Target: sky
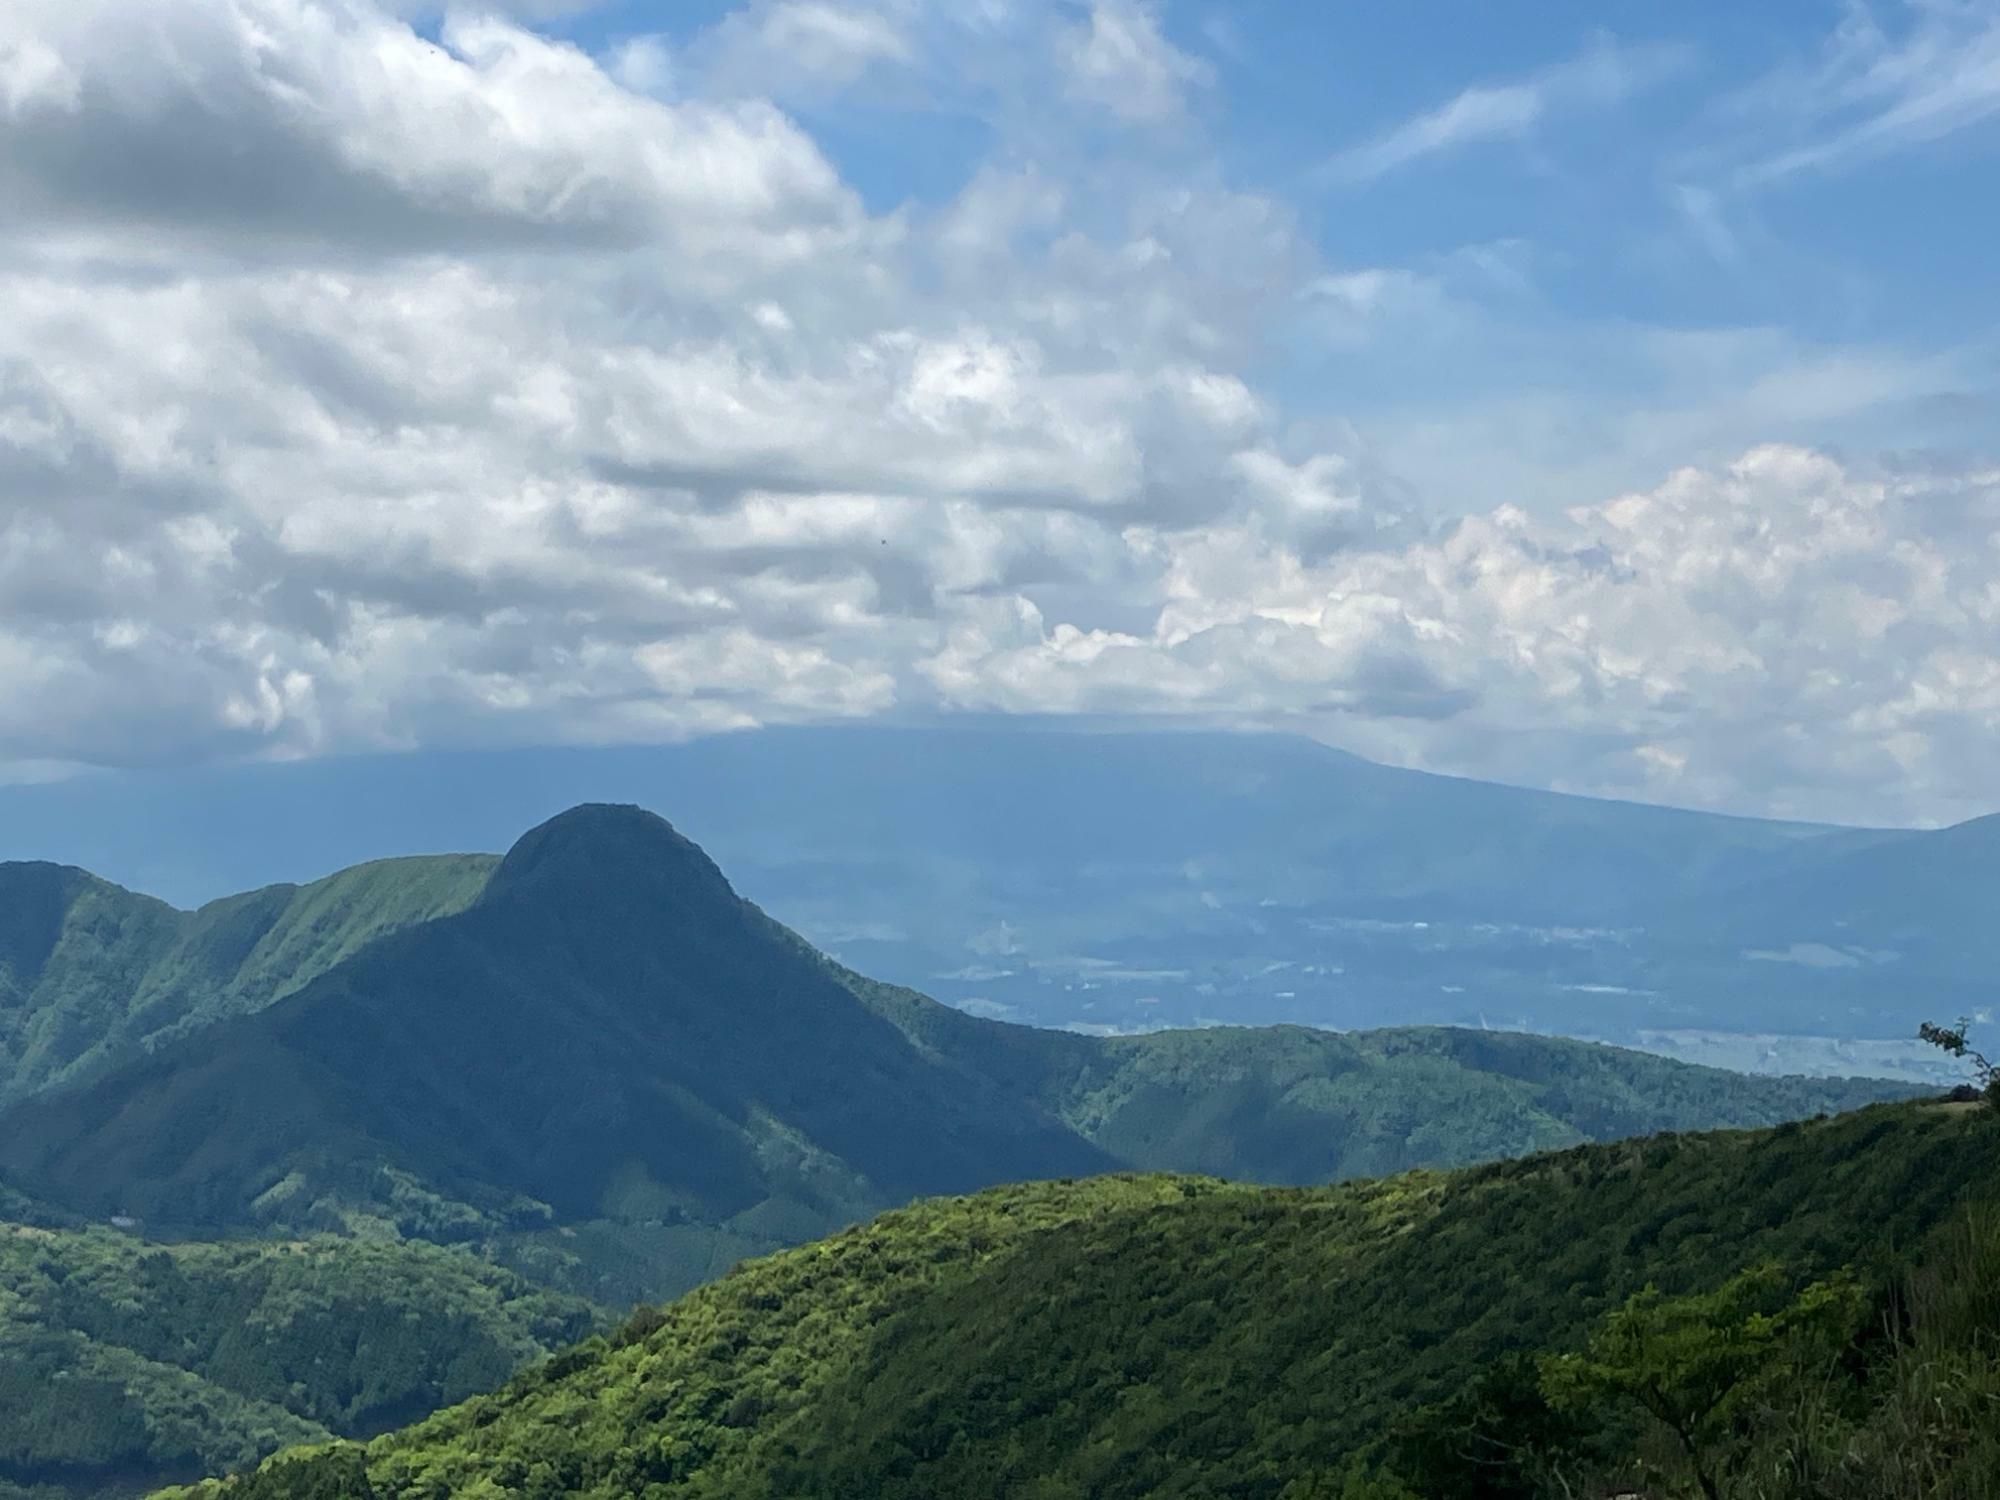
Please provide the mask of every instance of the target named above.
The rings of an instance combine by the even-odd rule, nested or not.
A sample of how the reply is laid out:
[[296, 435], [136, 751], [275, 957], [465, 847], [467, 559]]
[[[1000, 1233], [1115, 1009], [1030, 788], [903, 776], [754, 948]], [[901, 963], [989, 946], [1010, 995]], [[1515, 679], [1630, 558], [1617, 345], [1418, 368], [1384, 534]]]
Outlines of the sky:
[[1848, 822], [1942, 823], [2000, 808], [2000, 190], [2000, 4], [1179, 3], [1175, 0], [527, 1], [471, 10], [369, 0], [12, 0], [0, 10], [0, 781], [398, 751], [655, 743], [784, 723], [1034, 721], [1287, 730], [1403, 766], [1677, 805]]

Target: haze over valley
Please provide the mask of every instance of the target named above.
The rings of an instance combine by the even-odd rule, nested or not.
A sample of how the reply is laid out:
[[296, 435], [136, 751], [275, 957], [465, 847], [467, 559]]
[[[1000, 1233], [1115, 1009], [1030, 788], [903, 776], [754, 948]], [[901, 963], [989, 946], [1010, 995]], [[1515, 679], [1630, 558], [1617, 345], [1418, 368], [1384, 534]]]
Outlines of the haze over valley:
[[[520, 822], [588, 797], [668, 807], [758, 903], [850, 966], [986, 1017], [1113, 1035], [1182, 1026], [1292, 1023], [1340, 1029], [1431, 1023], [1581, 1036], [1750, 1071], [1947, 1078], [1953, 1065], [1914, 1036], [1928, 1015], [1988, 1015], [2000, 952], [1987, 914], [2000, 879], [2000, 822], [1980, 819], [1946, 830], [1862, 829], [1738, 818], [1558, 795], [1386, 768], [1296, 738], [1244, 735], [997, 728], [772, 730], [665, 747], [311, 763], [222, 778], [131, 774], [67, 786], [0, 789], [0, 854], [54, 851], [186, 902], [402, 850], [501, 846]], [[96, 808], [102, 831], [80, 832], [82, 806]]]

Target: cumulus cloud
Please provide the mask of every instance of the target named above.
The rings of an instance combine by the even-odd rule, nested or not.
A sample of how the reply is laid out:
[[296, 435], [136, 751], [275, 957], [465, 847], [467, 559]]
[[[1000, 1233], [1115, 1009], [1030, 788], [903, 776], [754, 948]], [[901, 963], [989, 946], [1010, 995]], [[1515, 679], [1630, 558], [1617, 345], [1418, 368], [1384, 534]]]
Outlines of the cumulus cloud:
[[[1002, 710], [1288, 726], [1413, 764], [1718, 806], [1842, 816], [1939, 816], [1978, 807], [1999, 710], [2000, 476], [1843, 463], [1801, 447], [1771, 446], [1555, 517], [1468, 499], [1459, 519], [1428, 520], [1355, 442], [1303, 430], [1255, 374], [1273, 328], [1307, 326], [1361, 348], [1367, 325], [1438, 318], [1451, 284], [1402, 271], [1321, 265], [1282, 202], [1228, 184], [1208, 159], [1147, 165], [999, 150], [948, 201], [872, 215], [797, 120], [720, 76], [727, 49], [790, 35], [823, 81], [936, 68], [941, 21], [918, 6], [758, 5], [684, 51], [644, 38], [600, 59], [507, 21], [449, 19], [435, 41], [361, 0], [24, 0], [0, 14], [0, 767], [26, 768], [457, 743], [650, 740], [791, 720]], [[1165, 40], [1149, 7], [1108, 3], [1055, 16], [1044, 84], [1135, 125], [1175, 121], [1206, 74]], [[1753, 412], [1841, 400], [1838, 373], [1773, 386]], [[1718, 352], [1692, 337], [1673, 347], [1711, 383]], [[950, 26], [1025, 26], [995, 6]]]
[[14, 233], [90, 228], [114, 236], [173, 233], [239, 252], [247, 239], [274, 236], [326, 248], [465, 251], [552, 241], [619, 247], [659, 244], [713, 264], [798, 259], [820, 253], [856, 232], [858, 205], [811, 140], [769, 104], [669, 105], [625, 89], [582, 52], [495, 18], [451, 17], [437, 46], [389, 15], [347, 0], [239, 0], [217, 5], [19, 0], [0, 14], [0, 191]]
[[[1094, 590], [1136, 587], [1143, 569], [1120, 538], [1138, 517], [1218, 517], [1235, 504], [1234, 453], [1272, 440], [1270, 414], [1217, 358], [1240, 333], [1258, 273], [1291, 253], [1285, 217], [1224, 191], [1133, 188], [1116, 226], [1062, 223], [1067, 187], [1028, 169], [1022, 193], [989, 176], [921, 223], [869, 218], [800, 128], [766, 102], [676, 104], [644, 96], [627, 47], [609, 65], [501, 21], [448, 20], [436, 46], [382, 10], [305, 0], [99, 4], [8, 12], [7, 255], [0, 274], [0, 760], [100, 762], [482, 739], [645, 739], [777, 720], [875, 713], [929, 692], [916, 667], [964, 600], [1029, 593], [1091, 613]], [[867, 41], [824, 8], [776, 7], [760, 24]], [[1250, 282], [1217, 276], [1227, 234]]]
[[1766, 446], [1721, 470], [1682, 470], [1657, 488], [1539, 521], [1512, 507], [1464, 519], [1413, 545], [1340, 549], [1316, 567], [1250, 529], [1148, 535], [1167, 599], [1149, 632], [1082, 631], [1019, 608], [965, 621], [926, 668], [953, 701], [988, 709], [1105, 706], [1303, 723], [1398, 759], [1452, 769], [1475, 753], [1486, 770], [1593, 792], [1812, 816], [1964, 814], [1983, 809], [1987, 793], [1964, 769], [2000, 727], [2000, 474], [1859, 474], [1811, 450]]

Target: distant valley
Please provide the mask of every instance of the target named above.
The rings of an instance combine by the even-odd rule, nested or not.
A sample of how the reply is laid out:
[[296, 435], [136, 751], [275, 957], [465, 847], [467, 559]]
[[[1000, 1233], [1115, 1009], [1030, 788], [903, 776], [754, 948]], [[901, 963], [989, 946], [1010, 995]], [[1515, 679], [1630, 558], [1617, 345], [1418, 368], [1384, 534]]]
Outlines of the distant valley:
[[[1912, 1034], [1924, 1016], [1983, 1012], [2000, 951], [1988, 914], [2000, 892], [2000, 818], [1933, 831], [1833, 829], [1599, 801], [1396, 770], [1281, 735], [838, 729], [762, 731], [675, 747], [328, 761], [221, 776], [95, 778], [84, 784], [0, 790], [0, 854], [73, 850], [77, 862], [184, 900], [407, 848], [492, 848], [568, 801], [611, 799], [666, 807], [761, 906], [847, 965], [983, 1016], [1111, 1034], [1193, 1025], [1289, 1022], [1346, 1029], [1424, 1023], [1585, 1036], [1753, 1071], [1945, 1076]], [[275, 870], [264, 851], [279, 834], [295, 866]], [[86, 848], [68, 830], [83, 822], [100, 831]]]

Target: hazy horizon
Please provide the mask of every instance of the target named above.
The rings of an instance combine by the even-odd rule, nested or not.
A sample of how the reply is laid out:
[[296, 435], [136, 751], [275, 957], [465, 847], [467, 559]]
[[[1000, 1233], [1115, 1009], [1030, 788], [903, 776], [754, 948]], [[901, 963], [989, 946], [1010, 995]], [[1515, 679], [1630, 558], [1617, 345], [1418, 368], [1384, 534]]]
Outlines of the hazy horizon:
[[[678, 807], [662, 773], [680, 758], [727, 759], [731, 744], [773, 747], [779, 764], [795, 748], [807, 783], [814, 748], [825, 738], [855, 746], [901, 739], [911, 744], [1067, 737], [1194, 742], [1205, 737], [1287, 744], [1417, 775], [1671, 813], [1854, 831], [1930, 831], [1950, 825], [1878, 825], [1765, 818], [1643, 798], [1619, 797], [1393, 765], [1284, 730], [987, 719], [931, 724], [844, 723], [761, 727], [668, 744], [523, 746], [358, 752], [296, 759], [210, 762], [187, 766], [95, 767], [69, 770], [45, 780], [0, 783], [0, 860], [39, 860], [79, 866], [185, 909], [267, 883], [304, 883], [368, 860], [431, 853], [503, 853], [516, 835], [563, 809], [587, 802], [632, 802], [674, 822], [703, 823], [700, 806]], [[164, 828], [201, 825], [209, 830], [201, 844], [162, 845]], [[887, 804], [870, 811], [886, 829], [897, 810]], [[202, 866], [221, 852], [227, 864]]]

